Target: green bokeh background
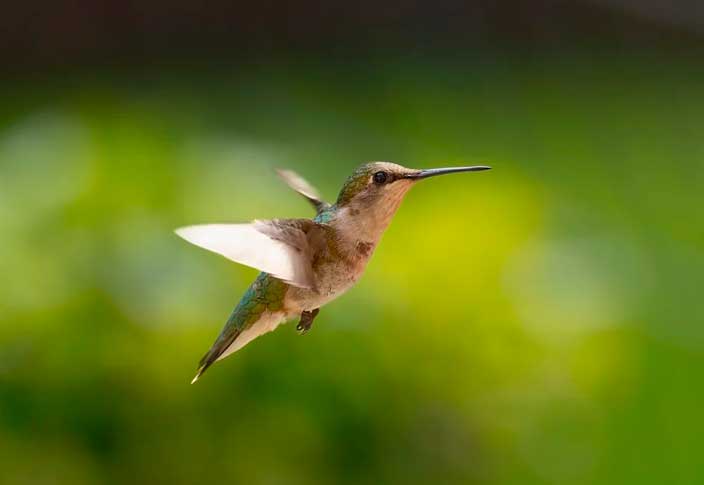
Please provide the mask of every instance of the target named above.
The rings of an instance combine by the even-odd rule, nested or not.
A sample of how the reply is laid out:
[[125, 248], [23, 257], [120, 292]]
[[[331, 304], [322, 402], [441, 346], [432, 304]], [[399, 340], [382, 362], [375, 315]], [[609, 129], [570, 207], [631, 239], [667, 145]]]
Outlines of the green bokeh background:
[[[704, 212], [701, 205], [704, 182], [704, 69], [700, 60], [626, 54], [609, 57], [575, 53], [528, 60], [517, 56], [460, 63], [422, 58], [380, 63], [274, 62], [192, 69], [99, 70], [40, 80], [4, 81], [0, 119], [0, 482], [9, 484], [190, 483], [312, 484], [333, 483], [632, 484], [695, 483], [704, 481], [704, 389]], [[356, 165], [369, 160], [392, 160], [414, 168], [488, 162], [494, 171], [437, 178], [420, 184], [409, 194], [357, 287], [322, 310], [311, 332], [300, 338], [290, 323], [261, 338], [208, 372], [196, 386], [188, 385], [198, 362], [256, 272], [184, 243], [171, 230], [185, 224], [312, 215], [309, 207], [274, 176], [274, 167], [293, 168], [314, 183], [329, 200]]]

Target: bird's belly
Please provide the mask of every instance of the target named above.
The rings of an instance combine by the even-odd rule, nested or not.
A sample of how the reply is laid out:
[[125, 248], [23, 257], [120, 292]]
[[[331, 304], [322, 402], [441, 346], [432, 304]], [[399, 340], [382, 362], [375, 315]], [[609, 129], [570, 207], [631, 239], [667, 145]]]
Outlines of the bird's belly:
[[352, 266], [339, 264], [341, 265], [332, 265], [326, 268], [321, 268], [316, 273], [316, 285], [314, 289], [310, 289], [295, 287], [291, 287], [286, 296], [286, 307], [295, 311], [309, 311], [322, 306], [340, 296], [352, 287], [362, 275], [364, 268], [364, 264]]

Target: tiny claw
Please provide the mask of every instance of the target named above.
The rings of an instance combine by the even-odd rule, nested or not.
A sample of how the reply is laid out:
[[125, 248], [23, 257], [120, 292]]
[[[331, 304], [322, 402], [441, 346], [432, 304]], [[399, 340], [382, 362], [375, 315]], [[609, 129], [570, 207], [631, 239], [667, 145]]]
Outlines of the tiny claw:
[[313, 322], [319, 311], [319, 309], [315, 309], [311, 311], [305, 311], [301, 313], [301, 318], [296, 328], [300, 335], [304, 335], [309, 331], [312, 326]]

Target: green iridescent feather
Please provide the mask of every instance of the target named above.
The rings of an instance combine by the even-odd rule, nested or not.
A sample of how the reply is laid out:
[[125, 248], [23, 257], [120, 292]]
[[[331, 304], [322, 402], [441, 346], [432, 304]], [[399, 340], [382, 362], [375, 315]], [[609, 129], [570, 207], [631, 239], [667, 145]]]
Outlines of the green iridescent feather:
[[284, 298], [289, 287], [286, 283], [273, 277], [267, 273], [262, 272], [249, 287], [227, 321], [221, 333], [211, 348], [200, 361], [199, 375], [203, 373], [232, 343], [242, 332], [257, 322], [265, 311], [275, 312], [282, 309]]
[[359, 166], [346, 180], [339, 194], [336, 204], [337, 206], [341, 207], [345, 205], [357, 194], [367, 186], [370, 177], [374, 169], [375, 164], [372, 163]]

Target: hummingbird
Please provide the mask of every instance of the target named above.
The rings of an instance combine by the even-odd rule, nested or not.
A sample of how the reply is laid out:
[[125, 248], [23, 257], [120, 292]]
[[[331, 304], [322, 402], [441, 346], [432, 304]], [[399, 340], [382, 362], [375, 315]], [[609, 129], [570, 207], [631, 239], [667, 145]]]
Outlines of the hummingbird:
[[349, 290], [360, 278], [382, 235], [388, 226], [408, 191], [419, 181], [439, 175], [488, 170], [489, 166], [471, 166], [423, 169], [412, 169], [390, 162], [381, 161], [362, 164], [345, 181], [334, 204], [323, 201], [315, 188], [295, 172], [288, 170], [278, 170], [279, 175], [289, 187], [304, 197], [315, 208], [316, 216], [311, 219], [304, 218], [256, 220], [250, 223], [193, 225], [176, 229], [176, 234], [192, 244], [219, 254], [231, 260], [262, 271], [248, 288], [210, 349], [201, 360], [192, 384], [214, 363], [232, 354], [262, 334], [272, 331], [285, 321], [298, 318], [297, 329], [302, 335], [309, 331], [321, 307]]

